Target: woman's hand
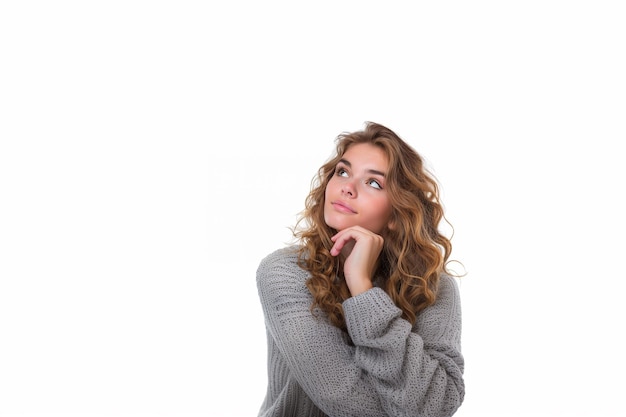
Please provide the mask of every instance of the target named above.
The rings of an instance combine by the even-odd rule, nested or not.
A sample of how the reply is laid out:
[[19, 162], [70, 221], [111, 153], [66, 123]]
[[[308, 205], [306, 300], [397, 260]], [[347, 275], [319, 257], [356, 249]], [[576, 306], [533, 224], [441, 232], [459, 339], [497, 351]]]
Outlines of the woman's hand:
[[379, 235], [359, 226], [352, 226], [339, 232], [330, 239], [335, 243], [330, 251], [331, 255], [336, 256], [341, 253], [345, 258], [343, 268], [345, 279], [352, 296], [355, 296], [372, 288], [373, 287], [372, 280], [376, 267], [378, 259], [383, 247], [384, 239]]

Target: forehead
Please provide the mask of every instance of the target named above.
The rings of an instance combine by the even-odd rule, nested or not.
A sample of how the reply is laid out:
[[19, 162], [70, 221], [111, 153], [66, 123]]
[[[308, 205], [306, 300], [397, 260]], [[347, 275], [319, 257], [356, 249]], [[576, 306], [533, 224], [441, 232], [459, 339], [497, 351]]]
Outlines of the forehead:
[[381, 170], [386, 172], [388, 165], [388, 159], [386, 154], [383, 149], [375, 145], [367, 143], [352, 144], [344, 153], [342, 157], [355, 167], [360, 165], [364, 168]]

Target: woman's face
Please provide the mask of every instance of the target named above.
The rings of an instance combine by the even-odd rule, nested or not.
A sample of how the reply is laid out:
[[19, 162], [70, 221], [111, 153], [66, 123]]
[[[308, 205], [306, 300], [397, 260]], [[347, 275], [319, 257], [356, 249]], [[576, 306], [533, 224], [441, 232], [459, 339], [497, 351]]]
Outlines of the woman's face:
[[351, 145], [343, 155], [326, 187], [325, 193], [324, 214], [325, 221], [328, 226], [339, 231], [349, 227], [358, 225], [378, 234], [382, 234], [390, 222], [392, 209], [386, 189], [386, 177], [388, 170], [388, 158], [382, 149], [372, 144], [364, 143]]

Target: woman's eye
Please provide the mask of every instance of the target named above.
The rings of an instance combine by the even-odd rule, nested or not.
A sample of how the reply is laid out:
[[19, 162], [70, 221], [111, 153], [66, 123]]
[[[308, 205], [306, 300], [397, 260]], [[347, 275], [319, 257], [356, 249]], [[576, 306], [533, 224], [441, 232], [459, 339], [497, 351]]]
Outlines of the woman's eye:
[[341, 168], [337, 168], [336, 171], [336, 175], [341, 176], [347, 176], [347, 171], [345, 169]]
[[372, 179], [368, 181], [367, 184], [377, 189], [382, 189], [382, 187], [380, 183], [376, 180]]

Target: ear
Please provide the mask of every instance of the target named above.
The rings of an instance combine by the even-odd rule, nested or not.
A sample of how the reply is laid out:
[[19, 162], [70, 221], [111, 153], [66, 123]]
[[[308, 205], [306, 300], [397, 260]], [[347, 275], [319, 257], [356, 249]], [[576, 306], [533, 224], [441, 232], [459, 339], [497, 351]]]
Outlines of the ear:
[[395, 231], [397, 227], [396, 221], [395, 220], [392, 216], [388, 222], [387, 227], [387, 229], [391, 231]]

